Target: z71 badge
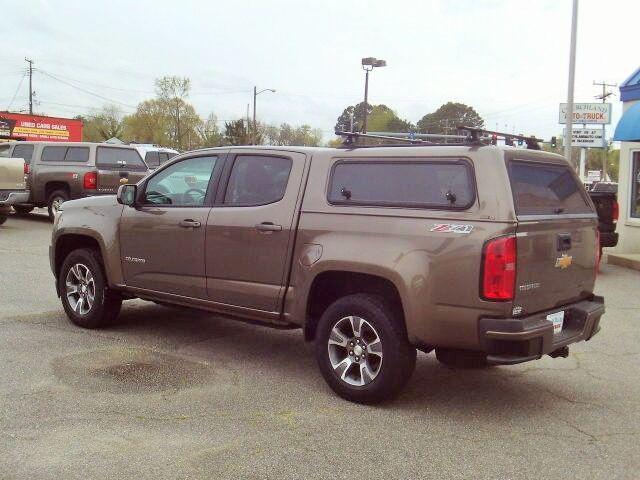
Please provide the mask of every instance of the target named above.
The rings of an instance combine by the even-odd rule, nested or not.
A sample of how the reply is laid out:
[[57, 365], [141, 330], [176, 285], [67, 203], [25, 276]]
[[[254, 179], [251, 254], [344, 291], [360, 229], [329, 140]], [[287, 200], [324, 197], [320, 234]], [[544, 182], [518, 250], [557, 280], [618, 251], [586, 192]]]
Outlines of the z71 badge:
[[430, 231], [432, 232], [447, 233], [468, 234], [473, 231], [473, 225], [455, 224], [434, 224]]

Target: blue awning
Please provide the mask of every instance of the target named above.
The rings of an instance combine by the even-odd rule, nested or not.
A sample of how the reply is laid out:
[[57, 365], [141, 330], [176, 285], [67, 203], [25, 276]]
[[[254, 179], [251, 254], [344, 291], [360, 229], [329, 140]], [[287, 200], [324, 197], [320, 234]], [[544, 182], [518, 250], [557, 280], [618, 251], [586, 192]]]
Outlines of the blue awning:
[[614, 141], [640, 141], [640, 103], [637, 103], [629, 108], [623, 115], [617, 125], [614, 136]]

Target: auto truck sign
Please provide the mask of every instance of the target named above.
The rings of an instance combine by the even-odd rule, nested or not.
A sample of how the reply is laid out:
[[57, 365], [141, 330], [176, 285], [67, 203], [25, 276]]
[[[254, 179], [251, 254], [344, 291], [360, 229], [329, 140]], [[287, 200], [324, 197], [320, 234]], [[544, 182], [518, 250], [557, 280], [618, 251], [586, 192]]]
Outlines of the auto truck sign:
[[[574, 103], [573, 120], [573, 124], [611, 124], [611, 103]], [[559, 124], [566, 124], [567, 104], [561, 102], [559, 112]]]

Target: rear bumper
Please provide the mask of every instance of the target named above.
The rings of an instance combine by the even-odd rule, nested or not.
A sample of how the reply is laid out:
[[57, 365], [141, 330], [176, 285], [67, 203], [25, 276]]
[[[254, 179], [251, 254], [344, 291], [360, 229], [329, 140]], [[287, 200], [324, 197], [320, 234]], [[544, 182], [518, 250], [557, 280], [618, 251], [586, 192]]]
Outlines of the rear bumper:
[[[603, 297], [593, 296], [591, 300], [586, 300], [526, 317], [505, 319], [485, 318], [481, 319], [479, 325], [480, 340], [487, 354], [487, 359], [490, 363], [501, 364], [514, 364], [534, 360], [570, 344], [591, 339], [599, 330], [599, 321], [605, 310]], [[561, 310], [565, 312], [563, 330], [558, 334], [554, 336], [552, 323], [546, 319], [547, 315]]]
[[30, 199], [30, 195], [29, 191], [0, 191], [0, 206], [9, 206], [17, 204], [27, 203]]
[[619, 235], [615, 232], [600, 232], [600, 247], [613, 247], [617, 245]]

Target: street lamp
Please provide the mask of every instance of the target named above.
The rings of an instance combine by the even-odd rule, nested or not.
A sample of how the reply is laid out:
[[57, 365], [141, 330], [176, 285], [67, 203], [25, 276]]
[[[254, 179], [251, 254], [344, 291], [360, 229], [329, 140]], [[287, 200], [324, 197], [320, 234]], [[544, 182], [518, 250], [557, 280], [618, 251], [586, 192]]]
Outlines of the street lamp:
[[274, 93], [277, 90], [268, 88], [258, 91], [256, 86], [254, 86], [253, 93], [253, 127], [252, 144], [255, 144], [256, 140], [257, 125], [256, 120], [256, 101], [257, 95], [267, 91]]
[[367, 129], [368, 100], [368, 85], [369, 73], [373, 68], [386, 66], [386, 61], [381, 59], [377, 59], [373, 57], [366, 57], [361, 60], [362, 67], [365, 71], [365, 83], [364, 104], [364, 108], [363, 133], [366, 133]]

